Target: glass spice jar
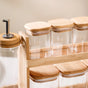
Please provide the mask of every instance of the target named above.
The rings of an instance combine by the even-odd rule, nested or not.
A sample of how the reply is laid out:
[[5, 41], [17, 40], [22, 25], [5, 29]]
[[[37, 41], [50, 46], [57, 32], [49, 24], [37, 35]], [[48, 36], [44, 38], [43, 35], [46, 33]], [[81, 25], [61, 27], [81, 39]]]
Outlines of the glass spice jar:
[[18, 80], [18, 66], [17, 51], [18, 47], [20, 44], [20, 36], [18, 34], [14, 33], [9, 33], [8, 28], [9, 24], [8, 26], [9, 21], [7, 20], [3, 20], [3, 22], [6, 22], [6, 34], [4, 33], [0, 34], [0, 88], [5, 88], [3, 87], [11, 86], [11, 88], [15, 88], [14, 87], [13, 85], [17, 84]]
[[[83, 64], [84, 63], [88, 68], [88, 59], [84, 59], [86, 60], [81, 60]], [[86, 76], [87, 84], [87, 88], [88, 88], [88, 70], [87, 73], [87, 78]]]
[[58, 81], [57, 77], [59, 74], [59, 72], [57, 68], [56, 68], [52, 65], [45, 65], [47, 66], [42, 66], [30, 68], [30, 73], [31, 77], [30, 84], [31, 85], [30, 88], [58, 88]]
[[71, 62], [67, 62], [59, 64], [54, 65], [59, 69], [60, 73], [61, 71], [59, 78], [58, 76], [59, 80], [59, 88], [87, 88], [86, 81], [87, 66], [85, 65], [80, 61], [75, 61]]
[[74, 24], [73, 35], [72, 41], [73, 43], [73, 52], [76, 53], [84, 52], [88, 52], [88, 17], [77, 17], [70, 19], [74, 22], [75, 26]]
[[66, 55], [70, 54], [71, 43], [71, 39], [73, 26], [74, 25], [73, 22], [67, 19], [59, 18], [61, 19], [56, 19], [48, 21], [51, 25], [52, 27], [51, 38], [52, 36], [51, 41], [52, 41], [51, 44], [53, 51], [53, 56], [57, 56]]
[[26, 30], [26, 34], [29, 36], [29, 40], [30, 52], [30, 59], [37, 59], [51, 56], [52, 52], [51, 53], [50, 40], [50, 29], [51, 25], [49, 23], [45, 22], [31, 22], [33, 23], [29, 23], [24, 26]]

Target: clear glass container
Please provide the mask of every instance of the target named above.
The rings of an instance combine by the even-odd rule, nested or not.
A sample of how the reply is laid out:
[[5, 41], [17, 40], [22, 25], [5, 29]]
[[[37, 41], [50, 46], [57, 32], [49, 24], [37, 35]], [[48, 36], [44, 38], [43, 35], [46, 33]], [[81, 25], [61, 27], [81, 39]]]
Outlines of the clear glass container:
[[[88, 47], [88, 42], [87, 44], [88, 40], [88, 30], [84, 29], [86, 28], [82, 28], [84, 30], [81, 30], [81, 28], [77, 28], [78, 29], [74, 29], [73, 32], [73, 40], [72, 38], [73, 42], [73, 49], [74, 47], [73, 52], [78, 53], [83, 52], [87, 52], [88, 50], [87, 51]], [[87, 28], [88, 28], [88, 27], [87, 26]], [[83, 35], [83, 36], [82, 37], [82, 35]]]
[[59, 88], [87, 88], [86, 81], [87, 83], [86, 78], [87, 70], [87, 66], [83, 63], [80, 61], [71, 61], [73, 62], [68, 62], [57, 64], [55, 65], [60, 72], [60, 75], [58, 76], [59, 82]]
[[[81, 60], [83, 64], [84, 63], [88, 68], [88, 59], [84, 59], [86, 60]], [[87, 84], [87, 88], [88, 88], [88, 70], [87, 73], [87, 78], [86, 76]]]
[[30, 80], [30, 88], [58, 88], [58, 79], [51, 80], [53, 79], [51, 78], [49, 79], [38, 80], [40, 81], [38, 82], [36, 82], [32, 80]]
[[3, 88], [4, 86], [8, 86], [17, 84], [18, 80], [18, 65], [17, 52], [18, 47], [13, 47], [15, 48], [0, 48], [0, 88]]
[[72, 32], [73, 26], [73, 22], [67, 19], [64, 19], [60, 18], [62, 19], [57, 19], [48, 21], [50, 24], [51, 22], [52, 27], [51, 38], [52, 36], [51, 40], [51, 44], [53, 51], [53, 56], [59, 56], [66, 55], [70, 54], [70, 50], [72, 42], [71, 40], [72, 38]]
[[0, 35], [0, 88], [8, 87], [9, 86], [13, 86], [10, 88], [14, 88], [13, 84], [14, 85], [16, 85], [18, 81], [18, 66], [17, 51], [18, 47], [20, 44], [20, 36], [17, 34], [16, 33], [8, 34], [8, 37], [7, 34], [3, 33], [1, 34]]
[[[70, 50], [71, 46], [70, 48], [71, 43], [71, 39], [72, 31], [66, 31], [62, 32], [64, 31], [60, 32], [54, 32], [53, 30], [52, 35], [52, 41], [53, 51], [53, 55], [56, 56], [66, 55], [70, 54]], [[65, 31], [65, 28], [64, 29]], [[68, 27], [68, 29], [69, 29], [69, 28]], [[71, 29], [72, 29], [72, 28], [71, 27]], [[58, 29], [57, 28], [57, 30], [58, 30]], [[62, 28], [62, 30], [63, 30], [63, 29]]]
[[85, 73], [80, 73], [71, 75], [67, 75], [65, 76], [61, 74], [59, 77], [59, 88], [87, 88], [86, 81], [86, 73], [84, 72]]
[[37, 59], [51, 56], [52, 51], [51, 53], [50, 40], [50, 27], [51, 25], [46, 22], [35, 22], [31, 23], [25, 25], [26, 30], [26, 34], [29, 36], [29, 40], [30, 52], [30, 59]]
[[73, 44], [73, 52], [76, 53], [84, 52], [88, 52], [88, 17], [74, 17], [76, 18], [72, 18], [72, 22], [73, 21], [75, 25], [74, 24], [73, 36], [72, 40]]
[[59, 72], [57, 68], [52, 65], [44, 65], [46, 66], [41, 66], [30, 68], [30, 75], [31, 77], [30, 82], [31, 88], [58, 88], [58, 80]]

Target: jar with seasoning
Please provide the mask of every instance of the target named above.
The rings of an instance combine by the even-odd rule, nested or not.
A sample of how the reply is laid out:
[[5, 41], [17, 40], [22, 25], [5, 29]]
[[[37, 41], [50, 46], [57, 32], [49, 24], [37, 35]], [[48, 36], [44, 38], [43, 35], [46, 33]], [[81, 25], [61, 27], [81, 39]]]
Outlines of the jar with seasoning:
[[76, 18], [72, 18], [72, 20], [74, 23], [75, 24], [73, 32], [73, 37], [72, 41], [73, 43], [73, 52], [76, 53], [84, 52], [88, 52], [88, 17], [74, 17]]
[[15, 87], [10, 85], [14, 85], [17, 84], [18, 80], [18, 67], [17, 52], [18, 47], [20, 44], [20, 36], [18, 34], [14, 33], [9, 33], [8, 28], [8, 20], [3, 20], [3, 22], [6, 22], [6, 34], [4, 33], [0, 34], [0, 88], [3, 88], [7, 86], [11, 86], [11, 88], [13, 88]]
[[30, 72], [31, 78], [30, 83], [31, 87], [29, 88], [58, 88], [58, 81], [57, 76], [58, 78], [59, 72], [57, 68], [56, 68], [52, 65], [45, 65], [47, 66], [42, 66], [30, 68]]
[[59, 87], [62, 88], [87, 88], [86, 81], [86, 76], [87, 66], [85, 65], [80, 61], [74, 61], [72, 62], [68, 62], [62, 63], [55, 65], [59, 70], [61, 72], [59, 78]]
[[52, 36], [51, 41], [52, 41], [51, 44], [53, 51], [53, 55], [56, 56], [66, 55], [70, 54], [71, 43], [71, 39], [73, 26], [73, 22], [67, 19], [66, 19], [60, 18], [62, 19], [56, 19], [48, 21], [51, 25], [52, 26], [52, 30], [51, 34], [52, 32], [51, 36], [52, 34], [51, 38]]
[[26, 34], [29, 36], [29, 40], [30, 54], [30, 59], [36, 59], [43, 58], [51, 56], [52, 52], [51, 53], [50, 40], [50, 29], [51, 25], [49, 23], [45, 22], [31, 22], [33, 23], [29, 23], [24, 26], [26, 30]]

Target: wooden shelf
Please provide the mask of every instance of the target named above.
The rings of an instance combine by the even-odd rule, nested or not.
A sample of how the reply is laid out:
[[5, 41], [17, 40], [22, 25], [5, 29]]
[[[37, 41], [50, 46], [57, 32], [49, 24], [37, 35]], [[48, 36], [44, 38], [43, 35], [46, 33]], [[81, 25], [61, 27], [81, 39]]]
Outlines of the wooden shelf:
[[27, 60], [27, 63], [28, 67], [33, 67], [42, 65], [46, 65], [59, 63], [68, 62], [78, 60], [88, 59], [88, 52], [84, 52], [86, 53], [81, 53], [69, 55], [67, 55], [56, 57], [51, 57], [38, 59], [32, 60]]

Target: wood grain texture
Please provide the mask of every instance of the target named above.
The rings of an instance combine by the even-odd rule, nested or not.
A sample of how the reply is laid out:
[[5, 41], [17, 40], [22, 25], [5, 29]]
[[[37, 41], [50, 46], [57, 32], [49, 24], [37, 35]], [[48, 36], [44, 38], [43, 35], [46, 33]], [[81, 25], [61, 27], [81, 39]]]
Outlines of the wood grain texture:
[[75, 24], [76, 26], [80, 28], [80, 27], [87, 26], [88, 26], [88, 17], [86, 16], [84, 17], [75, 17], [71, 19]]
[[81, 53], [69, 55], [65, 55], [57, 57], [51, 57], [38, 59], [32, 60], [27, 60], [27, 66], [29, 67], [33, 67], [42, 65], [46, 65], [59, 63], [68, 62], [78, 60], [88, 59], [88, 52], [84, 52], [86, 53]]
[[[57, 30], [61, 30], [58, 28], [68, 28], [68, 29], [65, 30], [68, 30], [70, 28], [72, 28], [74, 25], [72, 21], [67, 19], [59, 18], [61, 19], [54, 19], [47, 21], [53, 26], [51, 27], [56, 28], [54, 29], [52, 30], [54, 30], [57, 28], [59, 29]], [[62, 30], [64, 29], [61, 29]]]
[[44, 65], [46, 66], [41, 66], [30, 68], [30, 74], [32, 78], [37, 80], [38, 78], [38, 80], [41, 79], [49, 78], [56, 77], [59, 75], [59, 70], [55, 67], [52, 65]]
[[13, 38], [9, 39], [3, 38], [3, 34], [5, 34], [3, 33], [1, 34], [0, 35], [0, 47], [6, 48], [10, 48], [18, 46], [20, 44], [21, 38], [20, 40], [20, 35], [19, 35], [15, 33], [11, 33], [15, 36]]
[[56, 64], [54, 65], [56, 66], [58, 70], [61, 70], [59, 71], [63, 74], [61, 75], [68, 75], [80, 73], [80, 74], [86, 71], [87, 71], [87, 66], [85, 65], [80, 61], [75, 61], [71, 62], [68, 62]]

